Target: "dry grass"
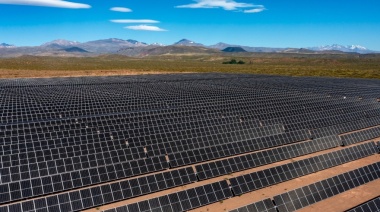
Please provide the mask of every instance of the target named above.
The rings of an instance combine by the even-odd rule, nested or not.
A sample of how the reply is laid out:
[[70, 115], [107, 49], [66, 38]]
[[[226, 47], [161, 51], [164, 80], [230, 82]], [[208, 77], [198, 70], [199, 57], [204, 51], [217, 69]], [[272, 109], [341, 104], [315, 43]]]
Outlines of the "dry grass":
[[[96, 76], [146, 74], [171, 73], [212, 72], [235, 73], [258, 74], [268, 74], [298, 76], [316, 76], [339, 77], [368, 78], [376, 78], [380, 79], [380, 55], [374, 55], [361, 56], [355, 55], [315, 55], [293, 54], [245, 54], [241, 55], [236, 55], [182, 56], [176, 55], [145, 58], [133, 58], [115, 55], [109, 55], [96, 57], [78, 58], [25, 56], [18, 58], [12, 58], [0, 59], [0, 72], [1, 78], [42, 77]], [[222, 64], [222, 62], [230, 60], [232, 58], [245, 61], [245, 65], [230, 65]]]
[[0, 78], [39, 78], [62, 77], [70, 77], [93, 76], [107, 76], [130, 75], [137, 75], [158, 74], [167, 74], [175, 72], [152, 71], [125, 70], [74, 70], [70, 71], [66, 70], [0, 70]]

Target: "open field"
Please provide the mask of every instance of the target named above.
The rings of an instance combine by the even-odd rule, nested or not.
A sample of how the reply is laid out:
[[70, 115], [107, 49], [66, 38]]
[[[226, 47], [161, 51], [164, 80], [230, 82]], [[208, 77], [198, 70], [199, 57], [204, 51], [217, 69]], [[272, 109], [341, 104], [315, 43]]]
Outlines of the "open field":
[[[325, 54], [317, 55], [300, 54], [250, 53], [243, 54], [200, 55], [177, 55], [159, 56], [144, 58], [133, 58], [117, 55], [110, 55], [94, 57], [76, 57], [72, 58], [64, 57], [45, 57], [25, 56], [17, 58], [4, 58], [0, 59], [0, 78], [51, 77], [92, 76], [126, 75], [168, 73], [200, 73], [211, 72], [234, 73], [257, 74], [285, 75], [290, 76], [314, 76], [337, 77], [364, 78], [375, 78], [380, 79], [380, 55], [359, 55], [355, 54], [329, 55]], [[233, 58], [247, 63], [242, 65], [221, 64]]]

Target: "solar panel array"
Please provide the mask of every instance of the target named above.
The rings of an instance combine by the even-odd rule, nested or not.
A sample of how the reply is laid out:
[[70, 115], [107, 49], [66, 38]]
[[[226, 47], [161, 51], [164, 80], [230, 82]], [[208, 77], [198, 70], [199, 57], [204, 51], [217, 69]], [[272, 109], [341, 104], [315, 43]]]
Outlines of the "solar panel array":
[[316, 172], [339, 165], [364, 157], [375, 154], [376, 150], [373, 141], [372, 143], [364, 144], [320, 155], [274, 167], [255, 172], [230, 179], [232, 189], [235, 195], [240, 195], [244, 193], [259, 189], [296, 178]]
[[[299, 78], [272, 76], [205, 74], [185, 74], [179, 75], [130, 76], [29, 79], [0, 79], [0, 211], [77, 211], [133, 198], [181, 186], [310, 154], [315, 154], [305, 159], [270, 168], [211, 184], [175, 192], [160, 199], [155, 198], [122, 207], [121, 211], [162, 211], [170, 208], [174, 211], [189, 210], [254, 190], [329, 168], [378, 153], [374, 142], [362, 142], [380, 137], [380, 104], [378, 100], [380, 85], [376, 80]], [[262, 202], [249, 207], [262, 208]], [[317, 154], [332, 148], [331, 153]]]
[[372, 181], [376, 180], [380, 178], [380, 162], [376, 162], [378, 163], [371, 164], [367, 166], [326, 179], [285, 193], [274, 197], [274, 200], [280, 212], [290, 211], [294, 211], [318, 202], [351, 189]]

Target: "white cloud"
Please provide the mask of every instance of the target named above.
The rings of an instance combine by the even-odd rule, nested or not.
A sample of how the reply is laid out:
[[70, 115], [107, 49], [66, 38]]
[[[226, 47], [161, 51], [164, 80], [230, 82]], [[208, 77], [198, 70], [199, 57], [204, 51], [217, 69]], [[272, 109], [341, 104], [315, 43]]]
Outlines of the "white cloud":
[[35, 6], [52, 7], [64, 8], [75, 9], [91, 8], [91, 6], [87, 4], [77, 3], [61, 0], [0, 0], [0, 4], [4, 4], [21, 5]]
[[120, 12], [132, 12], [132, 10], [128, 8], [120, 7], [114, 7], [110, 9], [111, 11]]
[[[263, 11], [267, 9], [262, 5], [258, 5], [247, 3], [240, 3], [233, 0], [192, 0], [198, 3], [189, 4], [185, 5], [176, 6], [176, 8], [191, 8], [195, 9], [200, 8], [222, 8], [225, 10], [235, 11], [236, 10], [240, 12], [249, 13], [258, 13]], [[247, 9], [242, 11], [240, 8], [247, 8]], [[249, 8], [254, 8], [252, 9], [248, 9]]]
[[263, 7], [260, 8], [257, 8], [248, 10], [244, 10], [244, 13], [259, 13], [264, 11], [265, 10], [267, 9]]
[[137, 25], [135, 26], [130, 26], [124, 27], [127, 29], [136, 30], [151, 31], [168, 31], [164, 29], [162, 29], [156, 26], [144, 25]]
[[236, 10], [239, 8], [246, 8], [255, 7], [258, 5], [255, 5], [247, 3], [240, 3], [233, 0], [193, 0], [197, 2], [197, 3], [185, 5], [175, 6], [178, 8], [222, 8], [225, 10]]
[[116, 20], [110, 20], [111, 22], [116, 23], [141, 23], [150, 24], [159, 23], [159, 21], [147, 19], [118, 19]]

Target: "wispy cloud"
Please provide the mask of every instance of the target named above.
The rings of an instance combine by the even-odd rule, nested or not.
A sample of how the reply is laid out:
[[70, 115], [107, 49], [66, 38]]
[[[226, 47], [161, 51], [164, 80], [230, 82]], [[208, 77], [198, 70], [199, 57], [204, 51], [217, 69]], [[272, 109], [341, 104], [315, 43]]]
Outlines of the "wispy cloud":
[[110, 20], [111, 22], [116, 23], [141, 23], [150, 24], [159, 23], [159, 21], [147, 19], [118, 19], [116, 20]]
[[264, 7], [259, 7], [261, 8], [257, 8], [248, 10], [244, 10], [244, 13], [259, 13], [264, 11], [265, 10], [267, 9]]
[[238, 10], [242, 8], [255, 8], [253, 9], [243, 11], [249, 11], [245, 13], [256, 13], [254, 12], [248, 12], [251, 11], [257, 11], [260, 9], [265, 10], [265, 7], [262, 5], [256, 5], [254, 4], [237, 2], [233, 0], [192, 0], [196, 2], [197, 3], [176, 6], [176, 8], [191, 8], [195, 9], [202, 8], [222, 8], [225, 10]]
[[113, 7], [109, 10], [117, 12], [132, 12], [132, 10], [128, 8], [120, 7]]
[[149, 31], [168, 31], [164, 29], [162, 29], [156, 26], [146, 25], [137, 25], [135, 26], [130, 26], [124, 27], [124, 28], [132, 30], [136, 30]]
[[52, 7], [62, 8], [77, 9], [82, 9], [91, 8], [91, 6], [87, 4], [78, 3], [61, 0], [0, 0], [0, 4], [4, 4], [21, 5], [35, 6]]

